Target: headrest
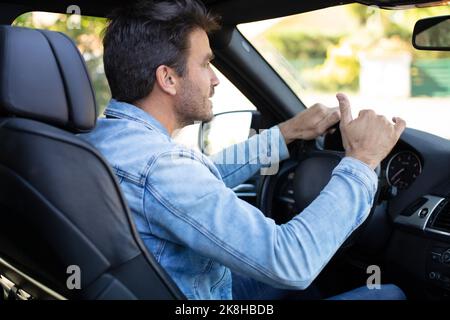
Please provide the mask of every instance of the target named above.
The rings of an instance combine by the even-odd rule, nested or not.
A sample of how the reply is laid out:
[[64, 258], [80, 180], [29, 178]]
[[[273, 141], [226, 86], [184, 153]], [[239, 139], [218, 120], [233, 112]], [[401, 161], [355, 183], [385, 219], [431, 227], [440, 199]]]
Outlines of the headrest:
[[94, 93], [88, 73], [83, 59], [74, 43], [64, 34], [57, 32], [7, 26], [0, 26], [0, 111], [1, 115], [23, 117], [51, 124], [73, 132], [87, 132], [95, 126], [96, 118], [96, 105]]

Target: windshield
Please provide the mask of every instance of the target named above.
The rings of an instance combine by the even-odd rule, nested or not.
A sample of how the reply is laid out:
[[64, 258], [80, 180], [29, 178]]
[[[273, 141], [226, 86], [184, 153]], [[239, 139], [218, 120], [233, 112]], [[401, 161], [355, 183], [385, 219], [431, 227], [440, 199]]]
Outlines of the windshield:
[[275, 19], [238, 25], [240, 31], [272, 66], [307, 107], [319, 102], [331, 107], [337, 106], [336, 92], [344, 92], [350, 97], [354, 117], [362, 109], [372, 109], [390, 119], [394, 116], [399, 116], [405, 119], [408, 127], [418, 129], [450, 139], [450, 52], [420, 51], [414, 49], [411, 44], [411, 37], [414, 24], [420, 18], [450, 14], [450, 8], [445, 6], [428, 8], [418, 8], [403, 10], [387, 10], [356, 4], [351, 4]]

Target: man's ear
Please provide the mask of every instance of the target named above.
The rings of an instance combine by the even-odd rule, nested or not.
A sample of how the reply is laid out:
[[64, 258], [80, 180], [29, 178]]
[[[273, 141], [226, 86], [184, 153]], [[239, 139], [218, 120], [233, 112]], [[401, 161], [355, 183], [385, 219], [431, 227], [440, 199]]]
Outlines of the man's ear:
[[156, 83], [161, 89], [163, 91], [172, 96], [176, 95], [177, 89], [177, 77], [175, 71], [171, 68], [167, 66], [163, 65], [162, 65], [157, 68], [156, 73]]

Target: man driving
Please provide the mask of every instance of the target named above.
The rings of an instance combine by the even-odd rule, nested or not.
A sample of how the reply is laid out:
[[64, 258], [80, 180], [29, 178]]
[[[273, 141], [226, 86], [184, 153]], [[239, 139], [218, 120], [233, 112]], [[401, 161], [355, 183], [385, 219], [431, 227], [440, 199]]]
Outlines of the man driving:
[[[113, 97], [94, 131], [83, 136], [103, 154], [114, 169], [129, 205], [142, 240], [148, 249], [189, 299], [283, 298], [285, 290], [303, 290], [309, 286], [349, 235], [364, 222], [372, 206], [377, 187], [377, 177], [374, 170], [396, 143], [405, 127], [405, 121], [395, 117], [393, 123], [369, 110], [361, 111], [356, 119], [352, 118], [350, 103], [344, 94], [337, 94], [339, 108], [329, 108], [318, 104], [238, 145], [236, 150], [246, 150], [244, 163], [214, 164], [220, 155], [211, 158], [175, 143], [171, 137], [175, 131], [197, 121], [209, 121], [213, 118], [211, 98], [219, 81], [211, 67], [213, 56], [207, 35], [219, 28], [217, 18], [206, 11], [202, 4], [194, 0], [144, 1], [116, 11], [107, 26], [104, 39], [104, 68]], [[311, 140], [323, 134], [339, 121], [346, 155], [334, 170], [330, 181], [320, 194], [309, 206], [287, 223], [279, 226], [255, 207], [237, 197], [231, 188], [247, 180], [262, 168], [289, 157], [287, 145], [297, 139]], [[379, 298], [402, 299], [404, 294], [396, 286], [385, 286]], [[375, 294], [364, 288], [344, 298], [371, 298]], [[245, 281], [247, 290], [241, 290]]]

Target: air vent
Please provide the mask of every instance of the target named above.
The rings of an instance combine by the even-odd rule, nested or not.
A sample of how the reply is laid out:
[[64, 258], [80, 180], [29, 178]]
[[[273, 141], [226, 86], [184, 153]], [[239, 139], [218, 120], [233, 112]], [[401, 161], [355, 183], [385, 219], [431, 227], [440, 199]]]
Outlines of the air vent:
[[431, 223], [431, 228], [434, 229], [450, 233], [450, 203], [449, 201], [445, 201], [441, 203], [440, 208], [436, 208], [437, 210], [436, 216]]

